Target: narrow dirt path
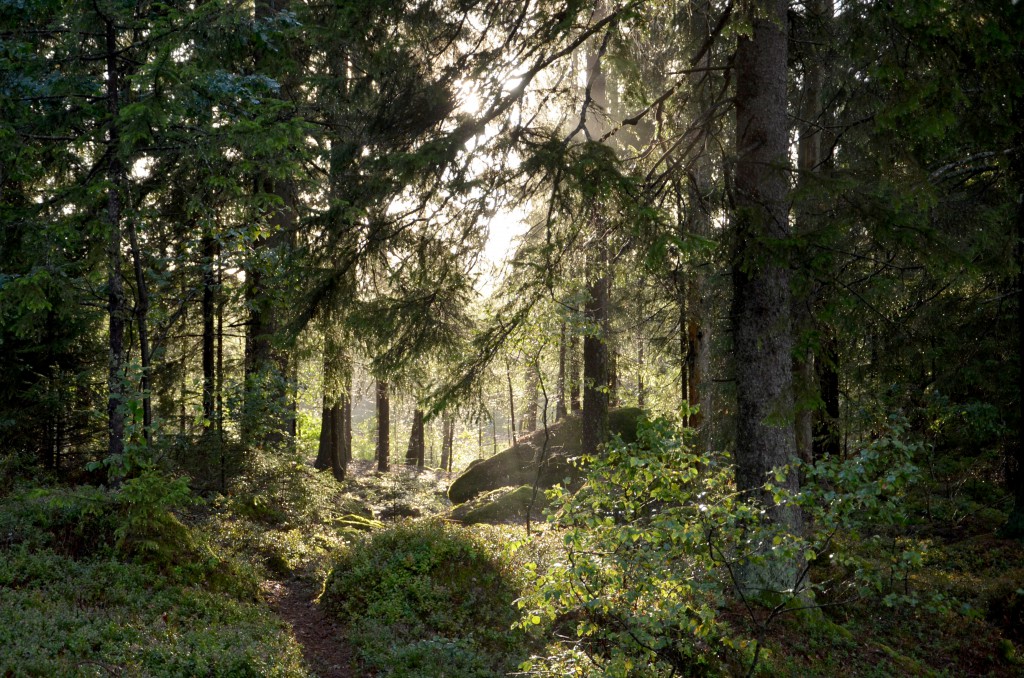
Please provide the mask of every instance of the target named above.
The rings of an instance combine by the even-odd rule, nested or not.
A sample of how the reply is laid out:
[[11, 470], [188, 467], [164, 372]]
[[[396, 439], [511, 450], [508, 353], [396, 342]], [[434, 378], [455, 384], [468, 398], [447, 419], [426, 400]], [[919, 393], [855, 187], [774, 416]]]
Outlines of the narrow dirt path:
[[306, 580], [295, 578], [286, 581], [276, 581], [270, 580], [263, 582], [262, 588], [270, 606], [282, 619], [291, 625], [295, 638], [300, 645], [308, 668], [319, 678], [353, 678], [351, 650], [342, 640], [342, 627], [325, 614], [314, 602], [317, 592], [314, 585]]

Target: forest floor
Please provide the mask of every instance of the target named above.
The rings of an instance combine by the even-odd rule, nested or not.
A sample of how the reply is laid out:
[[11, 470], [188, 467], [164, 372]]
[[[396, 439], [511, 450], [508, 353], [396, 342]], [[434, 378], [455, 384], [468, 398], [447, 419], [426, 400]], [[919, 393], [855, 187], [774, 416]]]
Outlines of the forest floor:
[[267, 580], [262, 583], [262, 591], [271, 609], [289, 626], [296, 641], [301, 648], [304, 660], [310, 671], [320, 678], [347, 678], [357, 675], [352, 669], [352, 654], [348, 645], [342, 641], [344, 635], [342, 627], [319, 607], [316, 599], [320, 592], [315, 583], [303, 577], [291, 577], [284, 581]]
[[[378, 474], [370, 461], [355, 461], [344, 484], [313, 470], [305, 459], [268, 459], [261, 471], [239, 480], [234, 490], [179, 510], [180, 519], [147, 524], [145, 536], [160, 549], [149, 552], [121, 549], [116, 534], [130, 515], [116, 490], [39, 481], [0, 488], [0, 675], [96, 676], [95, 667], [116, 667], [117, 675], [278, 675], [290, 678], [366, 676], [505, 676], [528, 657], [559, 649], [521, 643], [505, 616], [480, 623], [467, 615], [480, 611], [519, 614], [510, 601], [561, 554], [562, 536], [550, 527], [528, 542], [517, 525], [460, 526], [448, 520], [450, 474], [395, 465], [389, 473]], [[864, 564], [892, 572], [904, 547], [920, 555], [917, 563], [897, 580], [892, 601], [880, 593], [838, 587], [821, 599], [821, 615], [785, 615], [763, 633], [759, 676], [1024, 676], [1024, 543], [997, 536], [1006, 513], [990, 497], [987, 485], [946, 488], [934, 483], [920, 486], [907, 500], [908, 525], [868, 534], [843, 536], [840, 546]], [[428, 600], [431, 619], [448, 625], [434, 633], [371, 615], [398, 610], [408, 601]], [[379, 605], [352, 618], [320, 605], [323, 599], [338, 602], [338, 591], [360, 591]], [[443, 575], [427, 588], [406, 576], [406, 565], [421, 557], [437, 558]], [[743, 611], [729, 605], [716, 612], [741, 635], [750, 626]], [[845, 564], [814, 571], [815, 582], [849, 579]], [[456, 594], [434, 595], [435, 589], [456, 582]], [[389, 566], [394, 584], [377, 588]], [[477, 643], [484, 629], [490, 629], [491, 645]], [[332, 569], [348, 578], [332, 587]], [[353, 516], [362, 516], [366, 525], [351, 528]], [[502, 569], [487, 570], [487, 562], [506, 562]], [[153, 488], [165, 487], [165, 479], [153, 477]], [[737, 667], [725, 663], [717, 668], [727, 674]]]

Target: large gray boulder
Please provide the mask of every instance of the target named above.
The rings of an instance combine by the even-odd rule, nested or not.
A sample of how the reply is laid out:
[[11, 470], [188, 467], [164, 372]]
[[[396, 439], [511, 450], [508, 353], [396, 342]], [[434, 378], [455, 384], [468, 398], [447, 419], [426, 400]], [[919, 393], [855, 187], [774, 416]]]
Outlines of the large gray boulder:
[[[490, 458], [474, 464], [453, 481], [448, 492], [449, 499], [455, 504], [460, 504], [481, 493], [504, 487], [531, 485], [537, 480], [540, 488], [548, 488], [567, 479], [574, 480], [578, 477], [578, 470], [570, 464], [569, 459], [579, 455], [581, 451], [582, 424], [578, 415], [573, 415], [562, 421], [548, 427], [545, 461], [539, 464], [545, 443], [545, 433], [542, 429], [523, 438], [515, 445]], [[618, 434], [627, 442], [635, 442], [637, 422], [644, 412], [636, 407], [612, 410], [609, 414], [609, 429], [612, 434]]]

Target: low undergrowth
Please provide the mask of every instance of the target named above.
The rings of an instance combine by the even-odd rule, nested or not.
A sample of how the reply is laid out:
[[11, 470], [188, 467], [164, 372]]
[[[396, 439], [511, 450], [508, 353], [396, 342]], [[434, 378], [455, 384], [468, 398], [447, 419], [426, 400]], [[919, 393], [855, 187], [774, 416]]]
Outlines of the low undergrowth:
[[469, 530], [435, 520], [395, 524], [359, 539], [340, 552], [326, 581], [321, 604], [348, 627], [348, 640], [354, 647], [364, 671], [387, 676], [457, 676], [469, 678], [507, 675], [528, 655], [526, 635], [512, 627], [518, 616], [513, 603], [519, 597], [527, 570], [517, 566], [513, 558], [502, 551], [502, 533], [494, 530]]
[[280, 622], [257, 600], [258, 574], [244, 562], [220, 553], [205, 530], [185, 524], [175, 515], [193, 501], [186, 488], [176, 479], [149, 470], [113, 489], [86, 486], [16, 489], [0, 500], [0, 645], [0, 675], [86, 676], [112, 674], [158, 676], [303, 676], [301, 653]]

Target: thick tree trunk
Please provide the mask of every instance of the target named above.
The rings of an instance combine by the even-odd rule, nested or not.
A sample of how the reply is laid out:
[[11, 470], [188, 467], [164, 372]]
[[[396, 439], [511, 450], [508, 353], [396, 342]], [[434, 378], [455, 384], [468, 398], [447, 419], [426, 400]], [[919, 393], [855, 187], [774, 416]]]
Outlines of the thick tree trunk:
[[389, 468], [390, 440], [390, 414], [389, 387], [387, 382], [378, 380], [376, 390], [377, 428], [377, 437], [376, 454], [379, 472], [386, 472]]
[[[760, 4], [763, 12], [751, 12], [752, 37], [740, 36], [735, 58], [736, 90], [736, 148], [738, 156], [735, 170], [736, 246], [732, 267], [733, 297], [732, 316], [737, 399], [735, 460], [737, 490], [766, 507], [769, 520], [794, 534], [803, 533], [802, 516], [798, 508], [777, 505], [763, 487], [774, 469], [792, 463], [796, 457], [792, 394], [792, 343], [790, 319], [791, 302], [788, 268], [780, 258], [781, 245], [789, 238], [787, 157], [788, 153], [787, 92], [787, 1], [773, 0]], [[771, 562], [743, 568], [741, 586], [751, 592], [781, 591], [794, 587], [798, 562]], [[793, 492], [799, 489], [798, 474], [790, 473], [780, 485]]]
[[109, 337], [108, 351], [108, 455], [114, 458], [120, 457], [124, 451], [125, 413], [124, 337], [126, 308], [121, 272], [122, 265], [121, 198], [119, 191], [123, 185], [124, 169], [120, 160], [118, 149], [120, 139], [117, 121], [120, 112], [119, 91], [120, 86], [116, 30], [112, 21], [107, 21], [105, 31], [107, 58], [107, 71], [106, 94], [110, 125], [108, 133], [109, 155], [107, 174], [110, 185], [108, 190], [107, 217], [109, 231], [107, 280]]

